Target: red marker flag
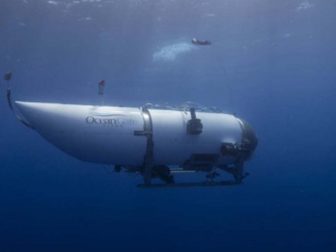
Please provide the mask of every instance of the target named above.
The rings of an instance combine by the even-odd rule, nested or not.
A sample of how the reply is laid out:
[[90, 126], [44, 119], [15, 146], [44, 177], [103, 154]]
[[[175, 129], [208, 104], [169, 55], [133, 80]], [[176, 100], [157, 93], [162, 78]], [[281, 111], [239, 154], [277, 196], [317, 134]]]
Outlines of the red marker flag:
[[100, 95], [104, 95], [105, 84], [105, 80], [101, 80], [98, 84], [98, 94]]

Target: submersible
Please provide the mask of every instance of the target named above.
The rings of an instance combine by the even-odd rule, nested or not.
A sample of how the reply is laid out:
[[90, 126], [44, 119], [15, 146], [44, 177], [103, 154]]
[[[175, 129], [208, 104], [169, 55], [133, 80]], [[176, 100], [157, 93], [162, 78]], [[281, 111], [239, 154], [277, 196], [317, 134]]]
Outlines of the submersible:
[[177, 168], [180, 172], [200, 171], [206, 173], [207, 185], [214, 184], [214, 178], [218, 176], [220, 171], [225, 171], [233, 175], [233, 184], [240, 184], [247, 175], [244, 171], [244, 163], [250, 159], [257, 146], [257, 138], [252, 128], [248, 123], [234, 115], [219, 113], [198, 111], [191, 107], [187, 110], [169, 109], [158, 109], [146, 107], [128, 107], [85, 105], [18, 101], [12, 102], [10, 89], [7, 89], [7, 96], [10, 107], [21, 122], [26, 126], [33, 129], [48, 141], [63, 151], [81, 160], [96, 163], [113, 165], [116, 171], [136, 172], [143, 176], [145, 185], [150, 185], [153, 178], [159, 178], [167, 184], [174, 184], [174, 172]]

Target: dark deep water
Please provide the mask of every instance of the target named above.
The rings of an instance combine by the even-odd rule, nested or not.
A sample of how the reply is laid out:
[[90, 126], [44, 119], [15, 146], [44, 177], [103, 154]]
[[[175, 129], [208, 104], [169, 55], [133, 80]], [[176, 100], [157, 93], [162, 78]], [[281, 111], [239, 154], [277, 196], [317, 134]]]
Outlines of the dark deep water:
[[[206, 106], [215, 106], [229, 112], [235, 112], [254, 126], [259, 138], [259, 145], [253, 160], [246, 165], [251, 175], [242, 186], [230, 187], [144, 190], [136, 187], [141, 180], [139, 176], [122, 173], [117, 175], [108, 167], [85, 163], [68, 156], [49, 144], [37, 134], [18, 123], [8, 109], [4, 95], [0, 102], [1, 123], [0, 138], [0, 251], [240, 251], [336, 251], [336, 140], [334, 127], [336, 123], [336, 1], [298, 0], [107, 0], [0, 0], [0, 72], [13, 71], [13, 90], [16, 98], [22, 100], [85, 103], [97, 103], [96, 86], [100, 79], [107, 80], [106, 101], [112, 105], [139, 106], [145, 103], [178, 105], [190, 100]], [[211, 47], [195, 48], [189, 44], [192, 37], [209, 39], [214, 43]], [[1, 89], [5, 95], [5, 84], [2, 80]]]

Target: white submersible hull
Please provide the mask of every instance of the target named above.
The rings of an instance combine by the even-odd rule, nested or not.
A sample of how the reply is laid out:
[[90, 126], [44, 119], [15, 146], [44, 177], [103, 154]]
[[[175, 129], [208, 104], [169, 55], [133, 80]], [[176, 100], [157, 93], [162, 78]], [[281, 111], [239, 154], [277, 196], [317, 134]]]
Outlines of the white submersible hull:
[[238, 184], [244, 178], [243, 167], [244, 162], [250, 158], [257, 145], [257, 139], [251, 127], [244, 121], [232, 115], [220, 113], [202, 112], [196, 112], [193, 108], [188, 111], [140, 108], [47, 103], [29, 102], [18, 102], [14, 103], [22, 116], [22, 121], [33, 128], [43, 137], [63, 151], [81, 160], [98, 163], [114, 165], [118, 170], [124, 168], [129, 171], [138, 171], [145, 177], [145, 183], [149, 184], [151, 178], [158, 177], [169, 183], [173, 183], [173, 178], [170, 172], [170, 166], [180, 166], [182, 170], [203, 171], [207, 172], [210, 179], [216, 176], [215, 169], [221, 169], [232, 174]]

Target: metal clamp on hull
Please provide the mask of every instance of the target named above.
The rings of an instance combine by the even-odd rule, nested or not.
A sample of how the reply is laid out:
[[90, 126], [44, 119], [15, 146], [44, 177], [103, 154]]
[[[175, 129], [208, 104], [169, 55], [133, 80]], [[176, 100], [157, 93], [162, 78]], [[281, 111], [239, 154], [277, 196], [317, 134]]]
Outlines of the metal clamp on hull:
[[144, 178], [144, 183], [148, 186], [151, 182], [153, 166], [153, 150], [154, 146], [153, 142], [152, 123], [151, 117], [149, 112], [146, 108], [142, 108], [142, 114], [144, 121], [144, 130], [142, 131], [135, 131], [134, 134], [136, 136], [145, 136], [147, 139], [146, 150], [144, 158], [143, 166], [142, 167], [142, 171]]

